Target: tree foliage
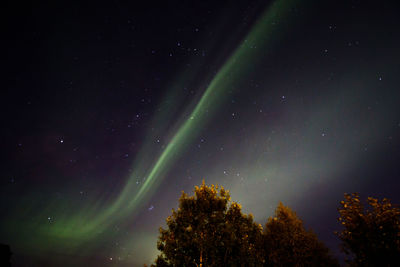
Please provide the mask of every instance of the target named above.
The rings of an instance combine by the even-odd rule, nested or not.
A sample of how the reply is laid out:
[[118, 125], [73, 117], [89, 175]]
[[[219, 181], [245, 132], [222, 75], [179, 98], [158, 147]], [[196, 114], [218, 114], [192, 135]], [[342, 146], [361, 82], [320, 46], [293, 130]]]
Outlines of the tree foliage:
[[264, 233], [264, 243], [267, 260], [271, 266], [339, 266], [338, 262], [330, 254], [328, 249], [323, 243], [319, 241], [317, 237], [312, 231], [308, 231], [304, 228], [302, 220], [297, 217], [296, 213], [289, 208], [280, 203], [275, 212], [275, 216], [267, 221]]
[[[231, 201], [229, 193], [222, 187], [212, 185], [207, 187], [204, 182], [200, 187], [195, 187], [194, 196], [189, 196], [183, 192], [179, 200], [179, 208], [172, 211], [172, 215], [167, 218], [167, 229], [160, 228], [160, 234], [157, 247], [161, 252], [152, 266], [185, 266], [189, 267], [208, 266], [339, 266], [338, 261], [332, 257], [328, 249], [317, 237], [312, 231], [305, 229], [302, 220], [289, 208], [280, 203], [275, 212], [275, 216], [268, 219], [264, 231], [261, 225], [254, 222], [251, 214], [247, 215], [242, 213], [240, 204]], [[342, 250], [351, 258], [346, 261], [352, 266], [398, 266], [400, 259], [400, 209], [392, 205], [387, 198], [380, 201], [371, 197], [367, 198], [368, 209], [364, 208], [357, 193], [345, 194], [345, 200], [341, 202], [339, 222], [343, 225], [343, 230], [337, 234], [342, 241]]]
[[345, 253], [352, 256], [352, 260], [347, 261], [354, 266], [397, 266], [400, 262], [400, 209], [392, 205], [389, 200], [385, 198], [380, 202], [376, 199], [371, 197], [367, 198], [368, 209], [365, 209], [357, 193], [343, 195], [346, 199], [340, 202], [341, 206], [339, 209], [340, 216], [338, 221], [343, 225], [344, 229], [337, 234], [342, 241], [342, 248]]
[[195, 187], [194, 196], [189, 196], [183, 192], [179, 200], [179, 207], [177, 211], [173, 210], [172, 215], [167, 218], [167, 229], [160, 228], [160, 236], [157, 246], [161, 253], [157, 258], [154, 266], [262, 266], [263, 256], [259, 249], [262, 238], [262, 226], [254, 223], [252, 215], [242, 214], [240, 205], [234, 202], [230, 203], [230, 197], [229, 192], [222, 187], [218, 190], [218, 186], [206, 186], [203, 180], [203, 184], [199, 187]]
[[302, 222], [293, 211], [281, 204], [277, 208], [275, 216], [267, 221], [265, 232], [260, 224], [255, 223], [251, 214], [247, 215], [242, 213], [240, 204], [231, 202], [229, 192], [222, 187], [218, 189], [218, 186], [206, 186], [204, 182], [200, 187], [195, 187], [194, 196], [189, 196], [183, 192], [179, 200], [179, 207], [176, 211], [172, 209], [172, 215], [167, 218], [167, 229], [160, 228], [160, 234], [157, 246], [161, 252], [152, 266], [267, 266], [338, 266], [337, 261], [331, 257], [327, 248], [319, 241], [314, 233], [305, 230]]

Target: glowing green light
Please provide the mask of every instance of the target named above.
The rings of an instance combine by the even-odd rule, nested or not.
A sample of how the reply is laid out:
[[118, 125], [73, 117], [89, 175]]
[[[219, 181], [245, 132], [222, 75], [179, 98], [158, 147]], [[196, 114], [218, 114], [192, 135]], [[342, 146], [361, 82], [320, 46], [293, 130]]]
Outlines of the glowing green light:
[[[41, 249], [51, 249], [59, 245], [63, 248], [67, 247], [72, 249], [84, 244], [89, 248], [88, 243], [105, 232], [116, 222], [128, 217], [132, 217], [141, 205], [151, 196], [178, 158], [182, 156], [187, 148], [198, 135], [200, 131], [227, 99], [226, 93], [248, 74], [259, 58], [265, 56], [273, 43], [281, 33], [276, 23], [284, 19], [289, 20], [291, 10], [290, 8], [295, 1], [288, 1], [280, 0], [273, 3], [260, 18], [249, 33], [228, 59], [211, 81], [191, 113], [185, 116], [182, 123], [171, 137], [164, 150], [158, 153], [158, 157], [153, 156], [154, 151], [149, 144], [145, 143], [142, 150], [136, 156], [136, 160], [133, 167], [133, 173], [121, 191], [111, 203], [107, 200], [95, 200], [72, 214], [67, 204], [63, 206], [51, 207], [42, 212], [32, 220], [39, 223], [25, 228], [27, 232], [35, 233], [33, 238], [27, 242], [37, 243], [36, 237], [46, 244], [42, 244]], [[52, 214], [55, 210], [58, 216], [52, 216], [45, 226], [42, 222], [42, 216], [46, 220], [48, 216], [43, 213]], [[136, 182], [138, 177], [145, 177], [144, 182], [140, 184], [139, 190]], [[156, 117], [154, 121], [159, 123], [163, 121], [163, 117]]]

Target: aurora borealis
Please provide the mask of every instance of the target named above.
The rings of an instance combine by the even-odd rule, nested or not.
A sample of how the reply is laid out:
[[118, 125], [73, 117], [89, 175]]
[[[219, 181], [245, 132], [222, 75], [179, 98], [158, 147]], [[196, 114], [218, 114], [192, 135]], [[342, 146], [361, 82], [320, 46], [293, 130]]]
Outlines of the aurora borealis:
[[399, 20], [392, 5], [353, 1], [319, 3], [315, 1], [273, 1], [252, 1], [185, 3], [177, 2], [136, 5], [116, 1], [91, 4], [56, 3], [9, 7], [6, 23], [7, 55], [6, 93], [2, 103], [3, 124], [2, 141], [3, 161], [0, 242], [11, 245], [16, 265], [68, 266], [141, 266], [155, 259], [158, 230], [177, 203], [181, 191], [189, 192], [204, 179], [208, 183], [218, 183], [231, 191], [232, 199], [242, 204], [245, 211], [253, 213], [257, 222], [264, 224], [280, 201], [293, 208], [335, 252], [338, 244], [332, 232], [337, 230], [336, 209], [344, 193], [358, 191], [362, 195], [384, 196], [399, 204], [398, 159], [400, 155], [399, 139], [400, 123], [398, 77]]

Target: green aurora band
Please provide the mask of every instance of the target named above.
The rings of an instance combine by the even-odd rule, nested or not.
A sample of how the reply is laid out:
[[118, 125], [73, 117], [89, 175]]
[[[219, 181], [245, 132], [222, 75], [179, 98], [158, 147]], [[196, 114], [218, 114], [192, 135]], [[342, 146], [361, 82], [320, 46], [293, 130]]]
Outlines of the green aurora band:
[[[83, 254], [82, 246], [87, 252], [95, 245], [95, 241], [100, 235], [104, 236], [106, 230], [114, 224], [121, 221], [125, 218], [132, 218], [149, 198], [154, 194], [161, 182], [178, 158], [184, 154], [187, 147], [197, 137], [199, 132], [212, 117], [214, 112], [226, 101], [225, 95], [233, 87], [255, 67], [258, 60], [269, 53], [273, 44], [278, 40], [283, 31], [281, 27], [276, 25], [276, 21], [288, 23], [293, 15], [290, 10], [298, 1], [294, 0], [290, 1], [278, 0], [270, 5], [255, 24], [249, 33], [222, 66], [219, 71], [211, 81], [191, 112], [187, 113], [172, 133], [164, 150], [158, 153], [159, 157], [154, 160], [153, 156], [156, 152], [151, 146], [154, 134], [149, 134], [139, 153], [135, 156], [136, 160], [133, 165], [133, 173], [114, 200], [104, 199], [97, 199], [91, 203], [79, 208], [77, 212], [70, 213], [71, 207], [66, 203], [62, 205], [54, 203], [44, 209], [40, 215], [40, 219], [45, 214], [50, 214], [55, 211], [57, 215], [54, 221], [47, 225], [40, 223], [39, 215], [34, 215], [29, 218], [36, 222], [30, 225], [17, 219], [7, 227], [14, 232], [23, 230], [31, 234], [20, 234], [23, 238], [22, 242], [31, 248], [40, 244], [40, 250], [45, 251], [58, 249], [66, 253], [72, 253], [78, 250]], [[167, 127], [166, 121], [172, 112], [162, 112], [163, 116], [154, 118], [154, 123]], [[175, 101], [179, 94], [172, 90], [168, 100]], [[138, 177], [146, 177], [138, 189], [137, 183]], [[174, 105], [163, 104], [160, 109], [167, 109]], [[173, 88], [181, 88], [178, 82]]]

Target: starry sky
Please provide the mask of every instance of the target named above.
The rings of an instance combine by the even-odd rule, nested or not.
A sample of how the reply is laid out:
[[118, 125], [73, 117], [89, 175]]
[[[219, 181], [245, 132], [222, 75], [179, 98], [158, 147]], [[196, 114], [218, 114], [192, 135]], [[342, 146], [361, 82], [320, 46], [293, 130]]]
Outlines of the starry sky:
[[93, 2], [7, 3], [3, 12], [3, 77], [1, 108], [0, 242], [9, 244], [13, 252], [13, 263], [17, 266], [141, 266], [155, 259], [158, 228], [165, 225], [165, 219], [177, 205], [182, 190], [189, 193], [204, 179], [207, 184], [216, 183], [230, 190], [232, 199], [242, 204], [244, 212], [253, 214], [257, 222], [264, 224], [280, 201], [294, 209], [297, 213], [339, 257], [338, 241], [333, 232], [340, 229], [336, 221], [338, 204], [345, 192], [358, 192], [363, 196], [387, 197], [400, 204], [399, 160], [400, 156], [400, 19], [395, 1], [302, 1], [298, 0], [254, 1], [149, 1], [145, 2], [109, 0]]

